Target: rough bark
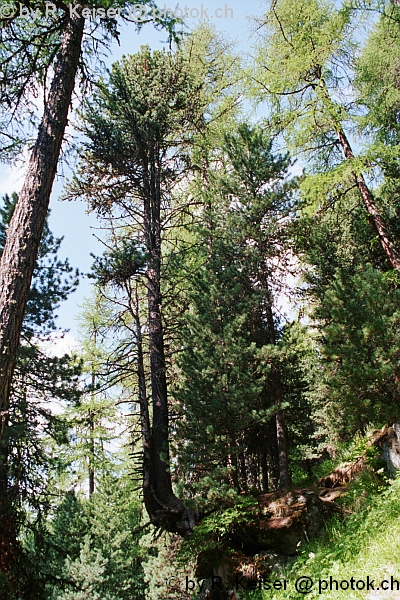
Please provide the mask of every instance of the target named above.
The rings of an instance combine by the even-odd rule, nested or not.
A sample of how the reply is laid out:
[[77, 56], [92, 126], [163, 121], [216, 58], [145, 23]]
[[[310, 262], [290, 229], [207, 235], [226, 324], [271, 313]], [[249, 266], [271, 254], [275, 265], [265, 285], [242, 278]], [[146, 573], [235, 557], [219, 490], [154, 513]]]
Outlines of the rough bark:
[[[400, 270], [400, 256], [391, 241], [385, 223], [380, 214], [374, 202], [374, 198], [368, 187], [362, 174], [358, 174], [353, 170], [352, 177], [360, 193], [362, 200], [367, 211], [370, 216], [374, 227], [378, 235], [379, 240], [385, 253], [394, 269]], [[337, 130], [337, 135], [345, 156], [346, 160], [350, 160], [354, 159], [354, 155], [348, 139], [343, 130]]]
[[[169, 441], [169, 419], [162, 311], [161, 276], [161, 205], [162, 197], [160, 175], [161, 175], [160, 150], [156, 145], [152, 152], [143, 160], [144, 170], [148, 175], [144, 182], [144, 236], [149, 259], [146, 275], [147, 285], [149, 348], [152, 406], [152, 423], [148, 451], [144, 446], [144, 459], [148, 454], [149, 462], [148, 476], [144, 478], [144, 497], [146, 509], [153, 524], [184, 536], [192, 531], [195, 524], [195, 515], [186, 509], [182, 500], [176, 497], [173, 492], [170, 468]], [[146, 403], [143, 403], [142, 426], [147, 430], [149, 418], [146, 414]]]
[[148, 188], [148, 196], [145, 200], [145, 229], [146, 243], [150, 258], [150, 263], [147, 271], [149, 342], [150, 366], [153, 414], [152, 419], [152, 433], [154, 484], [154, 494], [167, 505], [173, 499], [172, 484], [169, 469], [169, 451], [168, 436], [169, 426], [167, 396], [167, 387], [164, 348], [164, 338], [162, 318], [161, 273], [161, 203], [160, 170], [156, 156], [150, 163], [150, 174]]
[[9, 486], [7, 457], [8, 453], [7, 430], [11, 387], [24, 314], [49, 204], [51, 191], [55, 176], [70, 105], [81, 48], [84, 24], [84, 19], [72, 17], [67, 19], [59, 54], [54, 71], [54, 75], [48, 96], [45, 103], [44, 112], [38, 132], [37, 139], [32, 151], [27, 173], [8, 231], [5, 245], [0, 264], [0, 569], [12, 580], [13, 566], [17, 559], [16, 527], [13, 503]]
[[168, 437], [169, 421], [168, 416], [167, 393], [163, 328], [161, 310], [161, 298], [159, 269], [158, 265], [148, 271], [148, 302], [149, 324], [149, 343], [151, 378], [152, 400], [153, 413], [152, 418], [152, 432], [155, 490], [156, 495], [167, 504], [173, 497], [172, 484], [169, 469], [169, 456]]
[[148, 399], [147, 396], [144, 364], [143, 343], [142, 328], [140, 320], [139, 307], [139, 301], [137, 289], [135, 291], [135, 307], [133, 311], [133, 316], [135, 320], [136, 336], [137, 360], [138, 393], [140, 409], [141, 430], [143, 455], [142, 456], [142, 485], [144, 501], [148, 514], [154, 516], [159, 507], [153, 498], [151, 483], [151, 434]]
[[35, 145], [32, 151], [27, 174], [7, 234], [7, 238], [1, 260], [0, 269], [0, 439], [2, 439], [8, 411], [11, 386], [24, 313], [49, 203], [51, 191], [55, 176], [70, 105], [81, 48], [84, 24], [84, 19], [74, 17], [68, 18], [49, 94], [45, 103], [44, 112]]

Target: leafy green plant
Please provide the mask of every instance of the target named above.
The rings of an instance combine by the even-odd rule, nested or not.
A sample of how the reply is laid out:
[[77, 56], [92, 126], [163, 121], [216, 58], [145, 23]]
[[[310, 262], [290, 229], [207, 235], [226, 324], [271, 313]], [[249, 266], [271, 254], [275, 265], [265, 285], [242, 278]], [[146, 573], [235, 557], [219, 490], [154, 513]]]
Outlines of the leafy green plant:
[[186, 560], [201, 552], [223, 548], [225, 552], [229, 551], [227, 542], [229, 541], [230, 536], [238, 525], [249, 520], [250, 516], [255, 514], [258, 503], [256, 499], [252, 496], [241, 496], [236, 499], [234, 504], [230, 506], [226, 506], [214, 511], [203, 519], [201, 523], [196, 527], [191, 537], [183, 542], [178, 556], [178, 560]]

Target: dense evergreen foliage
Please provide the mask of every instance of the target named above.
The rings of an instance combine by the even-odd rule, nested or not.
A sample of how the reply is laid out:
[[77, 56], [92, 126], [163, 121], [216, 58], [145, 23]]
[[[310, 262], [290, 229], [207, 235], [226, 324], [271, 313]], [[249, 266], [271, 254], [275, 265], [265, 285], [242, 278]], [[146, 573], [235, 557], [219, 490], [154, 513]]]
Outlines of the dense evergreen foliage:
[[[93, 260], [94, 292], [81, 311], [81, 338], [77, 356], [56, 358], [44, 346], [56, 333], [56, 309], [78, 285], [78, 273], [57, 256], [62, 241], [52, 235], [46, 222], [27, 302], [9, 402], [3, 402], [0, 448], [0, 595], [2, 600], [94, 600], [191, 599], [192, 582], [208, 560], [241, 559], [260, 550], [241, 527], [256, 517], [256, 506], [264, 507], [258, 525], [261, 531], [272, 514], [266, 501], [313, 485], [340, 458], [362, 462], [366, 472], [350, 487], [343, 511], [358, 513], [348, 519], [349, 538], [360, 540], [364, 522], [385, 523], [382, 506], [396, 511], [395, 486], [379, 496], [390, 483], [377, 452], [362, 439], [370, 430], [400, 421], [400, 343], [399, 62], [400, 10], [396, 2], [371, 2], [367, 6], [311, 0], [307, 3], [273, 0], [258, 21], [254, 62], [242, 66], [230, 47], [204, 24], [169, 51], [152, 51], [148, 46], [114, 64], [86, 97], [81, 112], [77, 170], [66, 188], [65, 197], [85, 199], [103, 227], [106, 252]], [[11, 58], [0, 101], [26, 111], [27, 93], [40, 86], [53, 59], [35, 47], [36, 73], [29, 66], [24, 86], [19, 56]], [[307, 557], [299, 544], [300, 564], [312, 574], [343, 564], [340, 537], [347, 526], [334, 521], [327, 533], [335, 548], [327, 558], [321, 541]], [[18, 198], [5, 196], [0, 211], [0, 247], [13, 244], [8, 234]], [[65, 25], [55, 17], [36, 29], [39, 42], [49, 30], [49, 47], [59, 48]], [[240, 101], [245, 94], [262, 106], [266, 118], [246, 115]], [[0, 61], [18, 46], [10, 20]], [[3, 152], [13, 154], [23, 139], [17, 126], [11, 132]], [[107, 41], [117, 33], [113, 19], [102, 23]], [[35, 43], [23, 30], [27, 50]], [[308, 487], [302, 496], [309, 498], [317, 488]]]
[[[26, 594], [40, 575], [35, 570], [28, 552], [17, 543], [17, 537], [23, 535], [41, 536], [44, 520], [48, 511], [51, 479], [61, 466], [54, 446], [64, 443], [67, 438], [67, 429], [63, 420], [54, 414], [52, 407], [57, 402], [75, 402], [79, 397], [80, 363], [67, 355], [59, 358], [46, 352], [45, 343], [56, 332], [55, 312], [61, 302], [76, 288], [78, 273], [73, 271], [67, 260], [61, 262], [57, 255], [62, 240], [54, 238], [46, 224], [24, 320], [22, 337], [20, 343], [5, 434], [0, 448], [2, 544], [12, 550], [12, 577], [20, 593]], [[0, 243], [4, 243], [5, 234], [18, 198], [14, 195], [3, 197], [3, 206], [1, 210]]]
[[[178, 356], [178, 380], [174, 394], [181, 411], [176, 433], [180, 466], [178, 481], [204, 481], [210, 496], [218, 497], [217, 487], [224, 482], [228, 489], [234, 488], [238, 491], [266, 491], [277, 486], [280, 477], [279, 451], [288, 452], [288, 447], [281, 449], [275, 415], [289, 413], [295, 422], [294, 410], [298, 410], [297, 430], [305, 424], [300, 412], [309, 412], [304, 394], [307, 384], [301, 373], [301, 352], [295, 347], [296, 337], [289, 324], [283, 326], [276, 311], [274, 297], [286, 287], [283, 273], [290, 263], [288, 230], [295, 211], [295, 180], [288, 181], [289, 159], [272, 153], [272, 142], [260, 128], [240, 125], [236, 131], [226, 135], [222, 147], [225, 165], [209, 170], [207, 181], [202, 190], [204, 206], [199, 223], [193, 229], [197, 264], [189, 285], [189, 306], [182, 320], [181, 342], [185, 348]], [[186, 253], [185, 260], [190, 260], [190, 253]]]

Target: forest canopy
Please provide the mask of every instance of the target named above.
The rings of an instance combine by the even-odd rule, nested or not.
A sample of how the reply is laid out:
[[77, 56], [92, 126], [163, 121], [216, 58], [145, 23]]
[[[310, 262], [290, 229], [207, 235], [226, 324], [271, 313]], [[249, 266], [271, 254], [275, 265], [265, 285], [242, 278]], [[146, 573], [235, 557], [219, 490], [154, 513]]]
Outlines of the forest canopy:
[[[104, 16], [89, 34], [83, 17], [68, 12], [69, 2], [59, 2], [54, 15], [29, 27], [18, 18], [1, 19], [1, 157], [8, 161], [22, 151], [32, 153], [21, 193], [3, 196], [0, 212], [0, 343], [0, 593], [3, 600], [129, 600], [194, 597], [188, 584], [221, 574], [224, 561], [256, 560], [261, 553], [297, 556], [301, 542], [267, 540], [265, 520], [285, 518], [275, 506], [285, 497], [305, 516], [301, 531], [320, 531], [318, 510], [333, 510], [335, 498], [321, 500], [315, 490], [328, 481], [320, 478], [349, 448], [382, 491], [384, 470], [365, 436], [400, 420], [400, 242], [399, 130], [400, 100], [400, 8], [396, 2], [345, 2], [270, 0], [254, 20], [253, 55], [244, 54], [206, 23], [180, 36], [177, 20], [159, 18], [156, 25], [170, 33], [170, 47], [155, 51], [147, 45], [113, 63], [112, 68], [92, 67], [103, 46], [118, 36], [118, 19]], [[77, 136], [70, 149], [77, 166], [64, 187], [63, 199], [83, 202], [96, 216], [105, 252], [92, 258], [92, 291], [80, 313], [81, 338], [76, 353], [57, 358], [46, 345], [57, 329], [55, 310], [76, 288], [80, 274], [57, 256], [62, 242], [48, 229], [48, 204], [70, 113]], [[38, 124], [31, 108], [37, 94], [44, 93], [44, 113]], [[199, 585], [200, 598], [228, 598], [228, 593]], [[80, 84], [80, 108], [73, 113], [70, 100]], [[186, 579], [186, 589], [164, 583]], [[110, 2], [91, 2], [86, 6], [109, 8]], [[123, 13], [131, 2], [117, 2]], [[33, 145], [25, 135], [38, 136]]]

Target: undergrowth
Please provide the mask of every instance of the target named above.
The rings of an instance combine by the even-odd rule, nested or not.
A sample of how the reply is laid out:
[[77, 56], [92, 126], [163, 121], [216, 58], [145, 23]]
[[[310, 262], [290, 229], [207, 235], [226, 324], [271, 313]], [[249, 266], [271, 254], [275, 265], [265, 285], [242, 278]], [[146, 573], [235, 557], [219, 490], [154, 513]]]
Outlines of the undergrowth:
[[324, 461], [313, 469], [313, 476], [311, 484], [320, 479], [326, 476], [337, 467], [341, 464], [347, 462], [353, 462], [363, 455], [367, 456], [367, 463], [371, 464], [374, 468], [378, 468], [378, 462], [380, 462], [380, 466], [384, 466], [384, 461], [378, 461], [378, 457], [382, 454], [377, 445], [367, 446], [372, 436], [378, 432], [371, 424], [366, 435], [358, 434], [350, 441], [345, 443], [339, 444], [334, 457]]
[[[288, 580], [287, 591], [249, 592], [247, 598], [252, 599], [297, 600], [301, 598], [322, 598], [326, 600], [351, 600], [359, 598], [383, 598], [387, 600], [400, 597], [396, 592], [398, 586], [394, 583], [394, 593], [380, 591], [378, 596], [371, 586], [372, 579], [375, 591], [383, 580], [387, 580], [390, 587], [392, 577], [400, 583], [400, 567], [398, 559], [400, 552], [400, 478], [396, 479], [390, 486], [383, 488], [380, 478], [372, 472], [367, 472], [355, 481], [351, 487], [346, 506], [347, 511], [354, 510], [343, 519], [335, 518], [328, 523], [325, 537], [321, 540], [314, 540], [301, 551], [296, 561], [275, 577]], [[308, 593], [298, 593], [295, 589], [295, 582], [301, 576], [310, 578], [313, 582], [313, 589]], [[371, 584], [367, 590], [367, 576]], [[345, 581], [349, 582], [349, 589], [343, 589], [347, 585]], [[338, 581], [338, 590], [334, 582]], [[321, 580], [321, 591], [318, 587]]]
[[222, 506], [203, 519], [201, 523], [195, 528], [192, 535], [182, 543], [178, 556], [178, 561], [185, 561], [201, 552], [214, 551], [218, 549], [227, 551], [227, 538], [235, 529], [240, 524], [248, 521], [253, 511], [257, 514], [258, 501], [252, 496], [238, 497], [233, 505], [229, 507]]

